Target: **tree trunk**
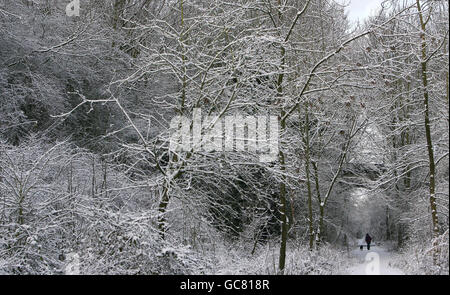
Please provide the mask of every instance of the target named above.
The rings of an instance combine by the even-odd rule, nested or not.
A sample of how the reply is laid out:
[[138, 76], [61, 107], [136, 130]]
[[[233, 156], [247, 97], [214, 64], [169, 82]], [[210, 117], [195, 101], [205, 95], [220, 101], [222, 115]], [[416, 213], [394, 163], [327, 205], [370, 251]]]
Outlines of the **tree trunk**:
[[427, 148], [429, 161], [429, 199], [431, 211], [432, 226], [433, 236], [436, 237], [439, 235], [439, 230], [435, 192], [435, 178], [436, 174], [435, 169], [435, 165], [433, 147], [431, 135], [431, 130], [429, 114], [429, 94], [428, 89], [427, 66], [427, 56], [425, 36], [426, 23], [424, 21], [422, 12], [419, 0], [416, 0], [419, 17], [421, 28], [421, 70], [423, 87], [424, 103], [425, 108], [424, 117], [424, 124], [426, 135]]
[[318, 171], [318, 167], [316, 163], [315, 162], [311, 162], [314, 170], [315, 186], [316, 191], [317, 199], [319, 203], [320, 210], [319, 211], [319, 224], [317, 236], [317, 246], [319, 246], [321, 242], [323, 235], [324, 214], [324, 205], [322, 205], [322, 201], [320, 191], [320, 185]]
[[162, 193], [161, 200], [158, 206], [158, 228], [160, 236], [163, 240], [165, 238], [166, 228], [166, 220], [165, 215], [169, 201], [169, 195], [168, 188], [166, 185], [163, 189]]
[[389, 211], [389, 207], [387, 204], [386, 209], [386, 240], [390, 240], [391, 238], [390, 232], [390, 228], [389, 213], [390, 215]]
[[309, 249], [312, 250], [314, 241], [313, 221], [312, 200], [311, 184], [310, 177], [310, 158], [309, 125], [308, 102], [305, 102], [305, 126], [304, 130], [305, 146], [305, 162], [306, 178], [308, 201], [308, 215], [309, 237]]

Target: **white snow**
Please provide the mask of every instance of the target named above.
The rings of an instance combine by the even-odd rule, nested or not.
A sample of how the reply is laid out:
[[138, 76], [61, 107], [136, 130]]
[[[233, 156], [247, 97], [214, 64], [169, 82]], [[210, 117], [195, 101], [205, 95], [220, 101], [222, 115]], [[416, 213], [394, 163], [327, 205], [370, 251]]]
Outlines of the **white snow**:
[[351, 252], [351, 254], [356, 260], [357, 264], [347, 269], [343, 274], [350, 275], [404, 275], [405, 273], [401, 270], [392, 266], [393, 261], [392, 252], [390, 252], [381, 246], [372, 246], [369, 252], [365, 246], [363, 250], [359, 250], [359, 247]]

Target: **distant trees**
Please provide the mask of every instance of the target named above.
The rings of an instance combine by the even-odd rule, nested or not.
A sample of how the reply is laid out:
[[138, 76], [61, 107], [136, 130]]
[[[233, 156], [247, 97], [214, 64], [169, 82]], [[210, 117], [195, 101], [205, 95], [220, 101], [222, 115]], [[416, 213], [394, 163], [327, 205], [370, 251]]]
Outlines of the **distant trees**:
[[[442, 231], [439, 227], [448, 228], [448, 222], [439, 222], [437, 215], [442, 214], [448, 218], [448, 189], [441, 186], [438, 193], [436, 191], [436, 179], [440, 184], [448, 183], [448, 165], [442, 160], [448, 156], [448, 113], [442, 110], [448, 106], [446, 72], [442, 65], [448, 64], [448, 14], [443, 13], [449, 4], [437, 1], [418, 1], [408, 4], [401, 4], [395, 1], [386, 1], [385, 5], [390, 7], [390, 12], [377, 18], [374, 22], [380, 22], [394, 14], [394, 21], [381, 27], [370, 38], [366, 55], [372, 63], [380, 65], [372, 73], [380, 90], [373, 93], [379, 98], [383, 97], [382, 103], [370, 104], [382, 112], [375, 118], [385, 141], [383, 148], [386, 156], [385, 160], [389, 167], [385, 175], [379, 182], [380, 187], [389, 187], [388, 194], [391, 198], [388, 204], [386, 215], [394, 219], [400, 246], [407, 238], [410, 242], [438, 236]], [[441, 166], [440, 173], [436, 172], [436, 163]], [[423, 202], [427, 194], [428, 206]], [[436, 193], [443, 197], [436, 200]]]

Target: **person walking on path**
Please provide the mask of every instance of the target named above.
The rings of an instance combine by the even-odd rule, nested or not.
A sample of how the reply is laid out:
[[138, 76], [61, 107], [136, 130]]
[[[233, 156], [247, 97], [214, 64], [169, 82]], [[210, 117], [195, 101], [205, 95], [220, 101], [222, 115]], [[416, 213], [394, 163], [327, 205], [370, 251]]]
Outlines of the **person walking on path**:
[[372, 238], [367, 232], [365, 239], [365, 240], [367, 244], [367, 250], [370, 250], [370, 244], [372, 240]]

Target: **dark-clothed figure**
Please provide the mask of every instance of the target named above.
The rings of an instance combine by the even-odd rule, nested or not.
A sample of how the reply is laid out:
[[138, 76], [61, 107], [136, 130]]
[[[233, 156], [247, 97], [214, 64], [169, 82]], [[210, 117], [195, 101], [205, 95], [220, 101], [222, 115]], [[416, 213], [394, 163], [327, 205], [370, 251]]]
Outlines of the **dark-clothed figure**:
[[370, 244], [372, 240], [372, 238], [367, 232], [365, 239], [365, 240], [367, 244], [367, 249], [370, 250]]

